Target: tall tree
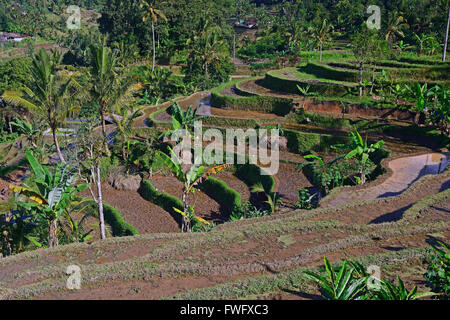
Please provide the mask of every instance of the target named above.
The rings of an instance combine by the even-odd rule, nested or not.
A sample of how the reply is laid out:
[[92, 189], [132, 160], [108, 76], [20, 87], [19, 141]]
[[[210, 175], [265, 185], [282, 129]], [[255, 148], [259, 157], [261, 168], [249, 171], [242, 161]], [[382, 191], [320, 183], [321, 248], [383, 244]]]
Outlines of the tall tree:
[[118, 61], [117, 56], [110, 48], [106, 46], [106, 37], [101, 44], [95, 44], [90, 46], [92, 68], [91, 75], [91, 79], [92, 85], [90, 91], [93, 100], [98, 103], [101, 120], [102, 132], [104, 137], [106, 154], [110, 154], [107, 141], [106, 124], [106, 116], [114, 110], [119, 105], [126, 103], [136, 91], [142, 87], [139, 83], [135, 84], [133, 79], [129, 78], [121, 78], [117, 64]]
[[[103, 146], [104, 144], [104, 136], [98, 135], [95, 131], [100, 122], [97, 115], [93, 115], [92, 117], [88, 118], [77, 132], [77, 144], [80, 148], [76, 155], [79, 163], [79, 176], [88, 186], [89, 191], [93, 199], [97, 205], [99, 216], [101, 240], [106, 238], [105, 222], [103, 208], [102, 178], [100, 166], [101, 166], [101, 161], [105, 154]], [[94, 190], [91, 185], [96, 185]]]
[[388, 18], [388, 22], [385, 36], [385, 40], [390, 42], [394, 42], [395, 38], [399, 37], [403, 38], [405, 35], [403, 31], [405, 29], [409, 27], [410, 26], [406, 23], [406, 19], [401, 15], [399, 15], [397, 11], [392, 11], [394, 12], [390, 12]]
[[313, 29], [313, 38], [315, 39], [316, 43], [319, 47], [320, 53], [320, 61], [322, 61], [322, 56], [323, 48], [324, 44], [328, 42], [331, 38], [331, 35], [333, 30], [333, 26], [331, 24], [330, 25], [326, 19], [324, 19], [321, 25]]
[[143, 17], [143, 22], [147, 21], [149, 19], [151, 20], [152, 32], [152, 36], [153, 56], [152, 73], [154, 70], [155, 66], [156, 54], [155, 33], [155, 25], [158, 21], [158, 17], [162, 18], [163, 20], [167, 22], [167, 19], [164, 13], [160, 10], [155, 8], [154, 4], [150, 2], [152, 1], [141, 0], [140, 8], [145, 8], [146, 12], [144, 16]]
[[447, 23], [445, 36], [443, 52], [443, 56], [442, 61], [446, 61], [446, 55], [448, 43], [448, 39], [450, 26], [450, 2], [449, 0], [448, 8], [448, 12]]
[[77, 111], [79, 107], [74, 105], [75, 98], [80, 91], [80, 86], [73, 77], [66, 72], [57, 69], [61, 56], [58, 52], [54, 51], [51, 56], [42, 48], [33, 58], [32, 74], [34, 82], [33, 90], [25, 85], [21, 91], [6, 90], [2, 98], [9, 103], [23, 107], [33, 114], [44, 119], [50, 128], [55, 146], [60, 160], [65, 163], [58, 140], [57, 133], [59, 126], [63, 124], [69, 113]]

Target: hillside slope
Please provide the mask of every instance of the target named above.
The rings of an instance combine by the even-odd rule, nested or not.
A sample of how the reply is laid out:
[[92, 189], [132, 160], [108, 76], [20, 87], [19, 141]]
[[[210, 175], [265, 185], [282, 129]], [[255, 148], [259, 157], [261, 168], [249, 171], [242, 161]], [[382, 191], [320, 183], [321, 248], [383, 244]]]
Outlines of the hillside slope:
[[[150, 234], [124, 238], [114, 238], [88, 244], [77, 244], [51, 249], [38, 250], [0, 260], [0, 294], [1, 298], [90, 299], [156, 299], [173, 297], [198, 299], [206, 297], [214, 299], [259, 297], [266, 298], [301, 298], [318, 292], [301, 277], [301, 270], [321, 265], [323, 256], [328, 256], [333, 263], [343, 258], [357, 258], [364, 262], [380, 265], [386, 277], [401, 274], [408, 285], [417, 284], [424, 286], [420, 281], [423, 272], [422, 259], [429, 244], [437, 239], [448, 240], [450, 235], [449, 221], [450, 199], [450, 169], [438, 175], [427, 175], [416, 181], [403, 193], [392, 197], [353, 201], [328, 208], [322, 208], [311, 211], [298, 210], [257, 220], [245, 220], [220, 226], [210, 233], [200, 234]], [[71, 291], [66, 288], [66, 267], [74, 264], [81, 267], [82, 285], [81, 290]]]

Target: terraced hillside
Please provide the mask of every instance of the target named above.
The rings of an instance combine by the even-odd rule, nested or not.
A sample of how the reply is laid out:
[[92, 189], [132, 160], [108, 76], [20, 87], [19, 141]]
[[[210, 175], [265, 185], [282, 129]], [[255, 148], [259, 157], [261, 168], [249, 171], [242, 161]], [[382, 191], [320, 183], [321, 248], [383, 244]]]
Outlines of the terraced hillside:
[[[355, 97], [354, 90], [358, 88], [358, 72], [351, 61], [330, 63], [308, 63], [298, 67], [269, 71], [265, 77], [239, 78], [212, 90], [174, 99], [185, 111], [189, 105], [200, 105], [199, 113], [206, 116], [203, 122], [205, 128], [257, 128], [281, 125], [285, 143], [280, 153], [280, 171], [269, 180], [266, 194], [278, 193], [282, 201], [280, 211], [268, 217], [228, 222], [231, 204], [242, 204], [256, 196], [251, 188], [255, 183], [241, 174], [250, 167], [235, 166], [216, 175], [211, 189], [201, 187], [190, 201], [196, 205], [196, 214], [202, 218], [220, 224], [207, 233], [181, 234], [174, 208], [181, 205], [182, 183], [165, 172], [156, 172], [154, 176], [143, 181], [138, 191], [119, 191], [104, 183], [105, 203], [117, 209], [117, 215], [133, 227], [138, 235], [32, 251], [0, 260], [0, 298], [11, 299], [162, 299], [226, 299], [247, 298], [270, 299], [319, 299], [317, 288], [304, 278], [302, 271], [319, 269], [326, 255], [334, 264], [344, 258], [357, 260], [365, 265], [377, 265], [381, 267], [383, 278], [392, 279], [399, 274], [409, 287], [416, 285], [423, 289], [424, 258], [435, 240], [448, 241], [450, 234], [449, 222], [450, 172], [448, 166], [450, 139], [429, 128], [411, 124], [421, 116], [410, 102], [401, 101], [397, 104], [374, 95]], [[372, 181], [364, 186], [348, 186], [332, 190], [314, 211], [295, 210], [299, 189], [313, 187], [309, 176], [294, 169], [306, 160], [302, 157], [313, 152], [328, 161], [338, 156], [331, 146], [348, 141], [348, 134], [356, 126], [368, 141], [385, 140], [385, 149], [373, 159]], [[150, 106], [133, 122], [134, 132], [139, 137], [156, 136], [171, 126], [171, 101], [155, 106]], [[420, 64], [413, 61], [385, 61], [378, 66], [401, 78], [415, 74], [429, 81], [435, 73], [446, 72], [448, 64]], [[66, 289], [66, 268], [71, 265], [81, 266], [82, 288], [74, 291]], [[300, 95], [297, 86], [309, 86], [315, 94]], [[114, 128], [111, 124], [106, 130], [111, 133]], [[216, 190], [225, 190], [226, 198]]]
[[[322, 262], [324, 254], [332, 261], [338, 261], [342, 258], [353, 258], [367, 265], [372, 264], [379, 265], [385, 277], [390, 278], [400, 273], [408, 286], [415, 284], [423, 287], [421, 280], [423, 270], [422, 259], [430, 244], [437, 239], [448, 240], [450, 233], [449, 225], [450, 169], [438, 175], [427, 175], [416, 181], [403, 192], [392, 197], [353, 201], [330, 207], [307, 211], [299, 210], [256, 220], [247, 220], [221, 225], [208, 234], [150, 234], [131, 237], [109, 239], [104, 241], [29, 252], [0, 261], [1, 298], [48, 298], [89, 299], [128, 298], [135, 299], [178, 298], [201, 299], [258, 298], [310, 298], [317, 294], [316, 289], [303, 278], [301, 271], [307, 269], [316, 269]], [[66, 267], [74, 264], [80, 266], [82, 271], [82, 289], [75, 291], [66, 290]]]

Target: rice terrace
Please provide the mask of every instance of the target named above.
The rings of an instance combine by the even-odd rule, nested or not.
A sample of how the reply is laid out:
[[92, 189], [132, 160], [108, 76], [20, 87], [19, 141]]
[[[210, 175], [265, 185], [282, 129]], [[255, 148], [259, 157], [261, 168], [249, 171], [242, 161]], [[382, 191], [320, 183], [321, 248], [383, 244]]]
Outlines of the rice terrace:
[[[448, 59], [448, 37], [450, 26], [450, 4], [448, 0], [325, 0], [307, 1], [247, 0], [146, 0], [22, 1], [0, 0], [0, 300], [260, 300], [448, 300], [450, 291], [450, 63]], [[205, 307], [181, 312], [215, 313]]]

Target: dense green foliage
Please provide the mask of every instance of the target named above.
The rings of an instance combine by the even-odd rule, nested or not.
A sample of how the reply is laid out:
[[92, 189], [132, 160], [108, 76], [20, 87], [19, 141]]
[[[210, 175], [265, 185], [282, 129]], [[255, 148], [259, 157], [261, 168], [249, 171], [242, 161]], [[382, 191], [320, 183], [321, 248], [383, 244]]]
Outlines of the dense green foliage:
[[138, 233], [136, 229], [130, 224], [125, 221], [118, 210], [113, 207], [109, 205], [105, 204], [104, 209], [105, 220], [111, 227], [112, 232], [114, 237], [120, 237], [137, 235]]
[[339, 136], [327, 134], [320, 134], [316, 133], [302, 132], [288, 129], [284, 129], [284, 134], [288, 140], [288, 144], [287, 146], [289, 151], [300, 154], [304, 154], [311, 151], [328, 151], [332, 150], [331, 146], [336, 144], [348, 142], [348, 138], [344, 136]]
[[204, 192], [213, 199], [219, 203], [222, 207], [231, 212], [232, 207], [241, 205], [241, 197], [239, 193], [235, 190], [229, 187], [224, 181], [210, 177], [202, 183], [200, 187], [203, 192]]
[[181, 224], [181, 217], [178, 213], [174, 211], [174, 207], [182, 211], [184, 207], [182, 201], [175, 197], [160, 191], [156, 190], [154, 186], [148, 181], [144, 180], [142, 183], [141, 189], [139, 191], [142, 197], [147, 200], [159, 206], [171, 214], [174, 219]]
[[265, 170], [253, 164], [247, 164], [243, 165], [238, 165], [235, 175], [242, 180], [250, 187], [257, 184], [261, 184], [267, 194], [272, 194], [274, 190], [275, 185], [275, 181], [273, 177], [269, 175], [262, 175], [260, 170]]
[[32, 59], [27, 57], [22, 58], [17, 58], [8, 60], [0, 61], [0, 96], [5, 90], [12, 89], [19, 90], [23, 88], [24, 85], [29, 86], [32, 84], [31, 71]]
[[432, 246], [433, 253], [428, 256], [425, 261], [428, 265], [427, 271], [424, 275], [425, 278], [431, 286], [434, 292], [442, 294], [442, 299], [449, 299], [450, 295], [450, 246], [442, 242], [438, 241], [439, 246]]
[[429, 297], [436, 294], [432, 292], [417, 292], [417, 285], [412, 290], [408, 290], [401, 279], [397, 277], [398, 285], [383, 279], [379, 279], [369, 274], [363, 265], [350, 261], [344, 260], [342, 266], [338, 268], [333, 266], [328, 259], [324, 256], [325, 275], [309, 271], [304, 271], [305, 277], [317, 284], [322, 295], [329, 300], [415, 300], [424, 297]]

